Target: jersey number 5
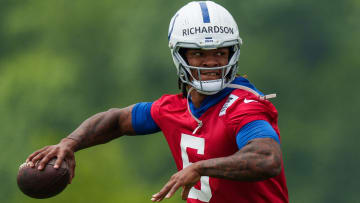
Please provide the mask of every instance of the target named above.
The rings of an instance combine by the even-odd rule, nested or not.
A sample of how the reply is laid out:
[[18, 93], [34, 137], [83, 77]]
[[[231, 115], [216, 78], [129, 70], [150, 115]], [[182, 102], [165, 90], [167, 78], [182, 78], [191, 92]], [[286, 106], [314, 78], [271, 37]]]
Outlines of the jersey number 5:
[[[198, 154], [204, 154], [205, 143], [205, 139], [185, 134], [181, 134], [181, 153], [183, 165], [183, 169], [191, 164], [192, 164], [189, 160], [188, 154], [187, 154], [186, 150], [188, 147], [194, 149], [196, 149]], [[207, 176], [202, 176], [200, 179], [200, 190], [196, 189], [197, 188], [192, 187], [189, 193], [188, 198], [197, 199], [204, 202], [209, 202], [212, 196], [211, 191], [211, 189], [209, 183], [209, 177]]]

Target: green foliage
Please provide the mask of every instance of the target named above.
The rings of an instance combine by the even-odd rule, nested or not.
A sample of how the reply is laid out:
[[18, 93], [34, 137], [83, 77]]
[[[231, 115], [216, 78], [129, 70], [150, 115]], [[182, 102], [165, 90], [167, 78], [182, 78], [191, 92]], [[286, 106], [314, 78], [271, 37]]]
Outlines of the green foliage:
[[[30, 153], [46, 145], [54, 144], [73, 130], [85, 119], [95, 113], [114, 107], [123, 107], [141, 101], [152, 101], [166, 93], [177, 93], [177, 78], [167, 46], [167, 29], [171, 16], [186, 2], [158, 0], [138, 2], [105, 0], [91, 2], [83, 0], [73, 1], [21, 1], [3, 0], [0, 5], [0, 128], [1, 139], [0, 146], [3, 152], [0, 158], [0, 202], [39, 202], [23, 195], [17, 188], [15, 179], [18, 167]], [[244, 41], [240, 61], [240, 74], [247, 74], [259, 89], [267, 93], [277, 92], [279, 97], [273, 100], [280, 114], [279, 125], [281, 131], [283, 155], [291, 202], [353, 202], [360, 198], [356, 180], [360, 178], [357, 171], [359, 165], [356, 157], [359, 138], [357, 125], [360, 97], [357, 93], [360, 60], [358, 56], [360, 45], [359, 35], [360, 3], [354, 0], [330, 2], [324, 0], [314, 1], [265, 1], [261, 0], [247, 1], [224, 0], [222, 4], [233, 14], [239, 25], [240, 33]], [[165, 140], [160, 133], [152, 136], [125, 137], [107, 144], [78, 152], [76, 156], [77, 162], [76, 178], [61, 195], [42, 202], [150, 202], [151, 195], [158, 191], [176, 169]], [[181, 202], [179, 191], [175, 197], [164, 202]]]

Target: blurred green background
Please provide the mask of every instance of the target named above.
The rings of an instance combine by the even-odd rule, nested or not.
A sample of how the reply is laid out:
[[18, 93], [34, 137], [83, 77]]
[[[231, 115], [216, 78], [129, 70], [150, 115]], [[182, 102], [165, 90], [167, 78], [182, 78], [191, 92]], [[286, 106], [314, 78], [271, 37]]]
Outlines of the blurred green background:
[[[167, 44], [168, 23], [173, 14], [188, 1], [153, 0], [149, 1], [112, 0], [94, 1], [79, 0], [75, 1], [58, 1], [0, 0], [0, 147], [2, 151], [0, 158], [0, 203], [35, 202], [149, 202], [152, 194], [156, 193], [176, 170], [169, 149], [161, 133], [146, 136], [123, 137], [110, 143], [81, 151], [76, 154], [77, 167], [75, 180], [59, 196], [45, 200], [37, 200], [26, 197], [17, 189], [16, 178], [18, 167], [30, 153], [46, 145], [54, 144], [73, 130], [86, 118], [96, 113], [114, 107], [123, 107], [142, 101], [152, 101], [167, 93], [177, 93], [177, 77]], [[282, 145], [290, 202], [310, 203], [329, 202], [360, 202], [359, 183], [360, 177], [358, 170], [360, 164], [358, 148], [360, 127], [358, 120], [360, 97], [358, 92], [360, 69], [360, 0], [331, 1], [325, 0], [305, 0], [301, 1], [283, 0], [266, 1], [262, 0], [223, 0], [218, 2], [230, 11], [238, 23], [241, 37], [244, 41], [239, 63], [239, 74], [245, 74], [264, 93], [277, 93], [278, 97], [272, 100], [280, 113], [279, 124], [282, 137]], [[178, 192], [175, 197], [164, 202], [182, 202]]]

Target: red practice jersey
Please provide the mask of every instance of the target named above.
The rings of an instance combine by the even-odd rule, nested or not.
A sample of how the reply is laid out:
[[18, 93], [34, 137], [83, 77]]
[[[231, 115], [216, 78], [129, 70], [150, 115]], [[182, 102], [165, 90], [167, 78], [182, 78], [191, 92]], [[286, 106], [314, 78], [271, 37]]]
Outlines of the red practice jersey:
[[[151, 110], [151, 116], [164, 134], [176, 163], [177, 169], [180, 170], [197, 161], [229, 156], [233, 154], [239, 150], [236, 141], [236, 136], [242, 126], [252, 121], [259, 120], [264, 120], [270, 123], [279, 136], [277, 121], [278, 114], [274, 106], [268, 100], [260, 100], [253, 94], [244, 90], [236, 89], [232, 93], [216, 104], [212, 106], [198, 118], [202, 121], [203, 126], [193, 134], [194, 129], [199, 125], [190, 114], [187, 108], [187, 101], [181, 94], [175, 95], [165, 95], [153, 103]], [[187, 202], [192, 203], [208, 202], [213, 203], [227, 203], [238, 202], [245, 203], [249, 202], [253, 203], [272, 202], [280, 203], [284, 202], [288, 202], [288, 194], [283, 166], [282, 171], [278, 176], [262, 181], [257, 181], [251, 182], [230, 180], [205, 176], [202, 176], [200, 180], [191, 190], [188, 197]]]

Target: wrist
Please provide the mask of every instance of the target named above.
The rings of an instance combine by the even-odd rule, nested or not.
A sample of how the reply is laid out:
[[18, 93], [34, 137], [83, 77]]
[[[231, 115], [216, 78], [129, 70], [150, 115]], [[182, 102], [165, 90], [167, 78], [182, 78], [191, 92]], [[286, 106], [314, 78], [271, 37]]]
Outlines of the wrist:
[[201, 176], [205, 175], [203, 173], [203, 164], [204, 160], [200, 161], [199, 161], [192, 164], [194, 170]]
[[68, 146], [73, 152], [77, 151], [78, 145], [79, 145], [79, 141], [73, 138], [69, 137], [66, 137], [62, 139], [61, 142], [62, 143]]

